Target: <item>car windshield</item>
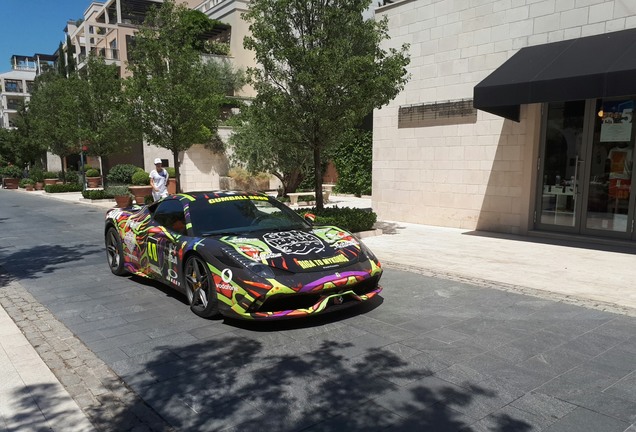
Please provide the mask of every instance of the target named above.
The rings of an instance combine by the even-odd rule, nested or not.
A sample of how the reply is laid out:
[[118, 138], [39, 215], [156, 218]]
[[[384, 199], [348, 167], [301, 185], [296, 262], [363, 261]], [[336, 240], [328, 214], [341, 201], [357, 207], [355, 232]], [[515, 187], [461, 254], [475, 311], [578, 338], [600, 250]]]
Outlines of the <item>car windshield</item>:
[[198, 199], [190, 204], [190, 214], [194, 236], [229, 235], [241, 235], [251, 232], [265, 230], [280, 230], [305, 229], [311, 227], [300, 216], [286, 206], [273, 199], [258, 195], [232, 195], [208, 199]]

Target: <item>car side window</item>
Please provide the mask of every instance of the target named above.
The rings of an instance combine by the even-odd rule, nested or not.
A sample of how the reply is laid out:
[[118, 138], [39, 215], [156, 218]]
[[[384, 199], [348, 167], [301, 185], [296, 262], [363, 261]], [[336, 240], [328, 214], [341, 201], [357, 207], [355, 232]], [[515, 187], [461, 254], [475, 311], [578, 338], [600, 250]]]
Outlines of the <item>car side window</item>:
[[173, 232], [184, 235], [187, 233], [183, 204], [178, 200], [163, 200], [156, 208], [153, 215], [153, 219], [162, 226]]

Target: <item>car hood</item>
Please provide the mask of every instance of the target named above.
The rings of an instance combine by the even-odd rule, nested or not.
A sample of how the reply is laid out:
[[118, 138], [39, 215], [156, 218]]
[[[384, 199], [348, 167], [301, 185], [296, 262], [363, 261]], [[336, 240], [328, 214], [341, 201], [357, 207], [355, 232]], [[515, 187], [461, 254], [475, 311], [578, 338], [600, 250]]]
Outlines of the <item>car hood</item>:
[[308, 272], [343, 267], [359, 261], [361, 246], [359, 242], [350, 232], [332, 226], [315, 227], [310, 230], [296, 230], [250, 233], [243, 236], [225, 236], [218, 239], [229, 254], [242, 261], [246, 259], [267, 265], [273, 268], [294, 272]]

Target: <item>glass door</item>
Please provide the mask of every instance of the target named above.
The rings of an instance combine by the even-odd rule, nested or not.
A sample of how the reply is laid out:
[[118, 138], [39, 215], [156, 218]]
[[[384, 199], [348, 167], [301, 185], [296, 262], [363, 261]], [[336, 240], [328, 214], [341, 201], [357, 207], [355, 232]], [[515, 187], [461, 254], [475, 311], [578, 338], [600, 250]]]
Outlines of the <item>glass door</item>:
[[535, 222], [540, 229], [553, 230], [564, 232], [578, 232], [581, 226], [582, 192], [580, 188], [582, 182], [584, 167], [583, 149], [584, 125], [586, 106], [586, 100], [549, 103], [543, 119], [542, 135], [543, 141], [539, 167], [539, 176], [540, 182], [537, 197]]
[[634, 180], [633, 164], [635, 131], [633, 117], [636, 101], [632, 96], [626, 98], [600, 99], [596, 101], [596, 108], [594, 112], [594, 124], [591, 147], [588, 151], [589, 165], [589, 175], [586, 180], [588, 192], [585, 201], [585, 221], [582, 231], [590, 234], [624, 238], [634, 238], [634, 196], [631, 186]]

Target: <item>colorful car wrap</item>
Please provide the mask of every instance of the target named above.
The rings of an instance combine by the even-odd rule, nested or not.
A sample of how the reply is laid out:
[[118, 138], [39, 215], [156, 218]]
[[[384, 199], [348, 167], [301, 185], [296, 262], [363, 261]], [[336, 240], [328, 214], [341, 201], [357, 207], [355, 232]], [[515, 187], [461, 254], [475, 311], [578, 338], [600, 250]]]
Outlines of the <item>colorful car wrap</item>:
[[[219, 310], [223, 315], [254, 320], [289, 318], [308, 316], [366, 301], [377, 295], [383, 289], [378, 285], [382, 272], [380, 264], [370, 251], [351, 233], [334, 226], [314, 226], [308, 229], [276, 230], [240, 235], [193, 236], [190, 203], [196, 200], [207, 200], [210, 205], [228, 200], [246, 199], [271, 200], [265, 195], [244, 193], [206, 192], [204, 193], [171, 195], [158, 203], [138, 208], [109, 210], [106, 216], [106, 232], [113, 226], [121, 239], [125, 269], [132, 274], [157, 280], [178, 290], [184, 291], [184, 262], [192, 253], [202, 257], [207, 264], [216, 289]], [[157, 223], [152, 213], [162, 201], [175, 200], [182, 204], [185, 227], [177, 229]]]

